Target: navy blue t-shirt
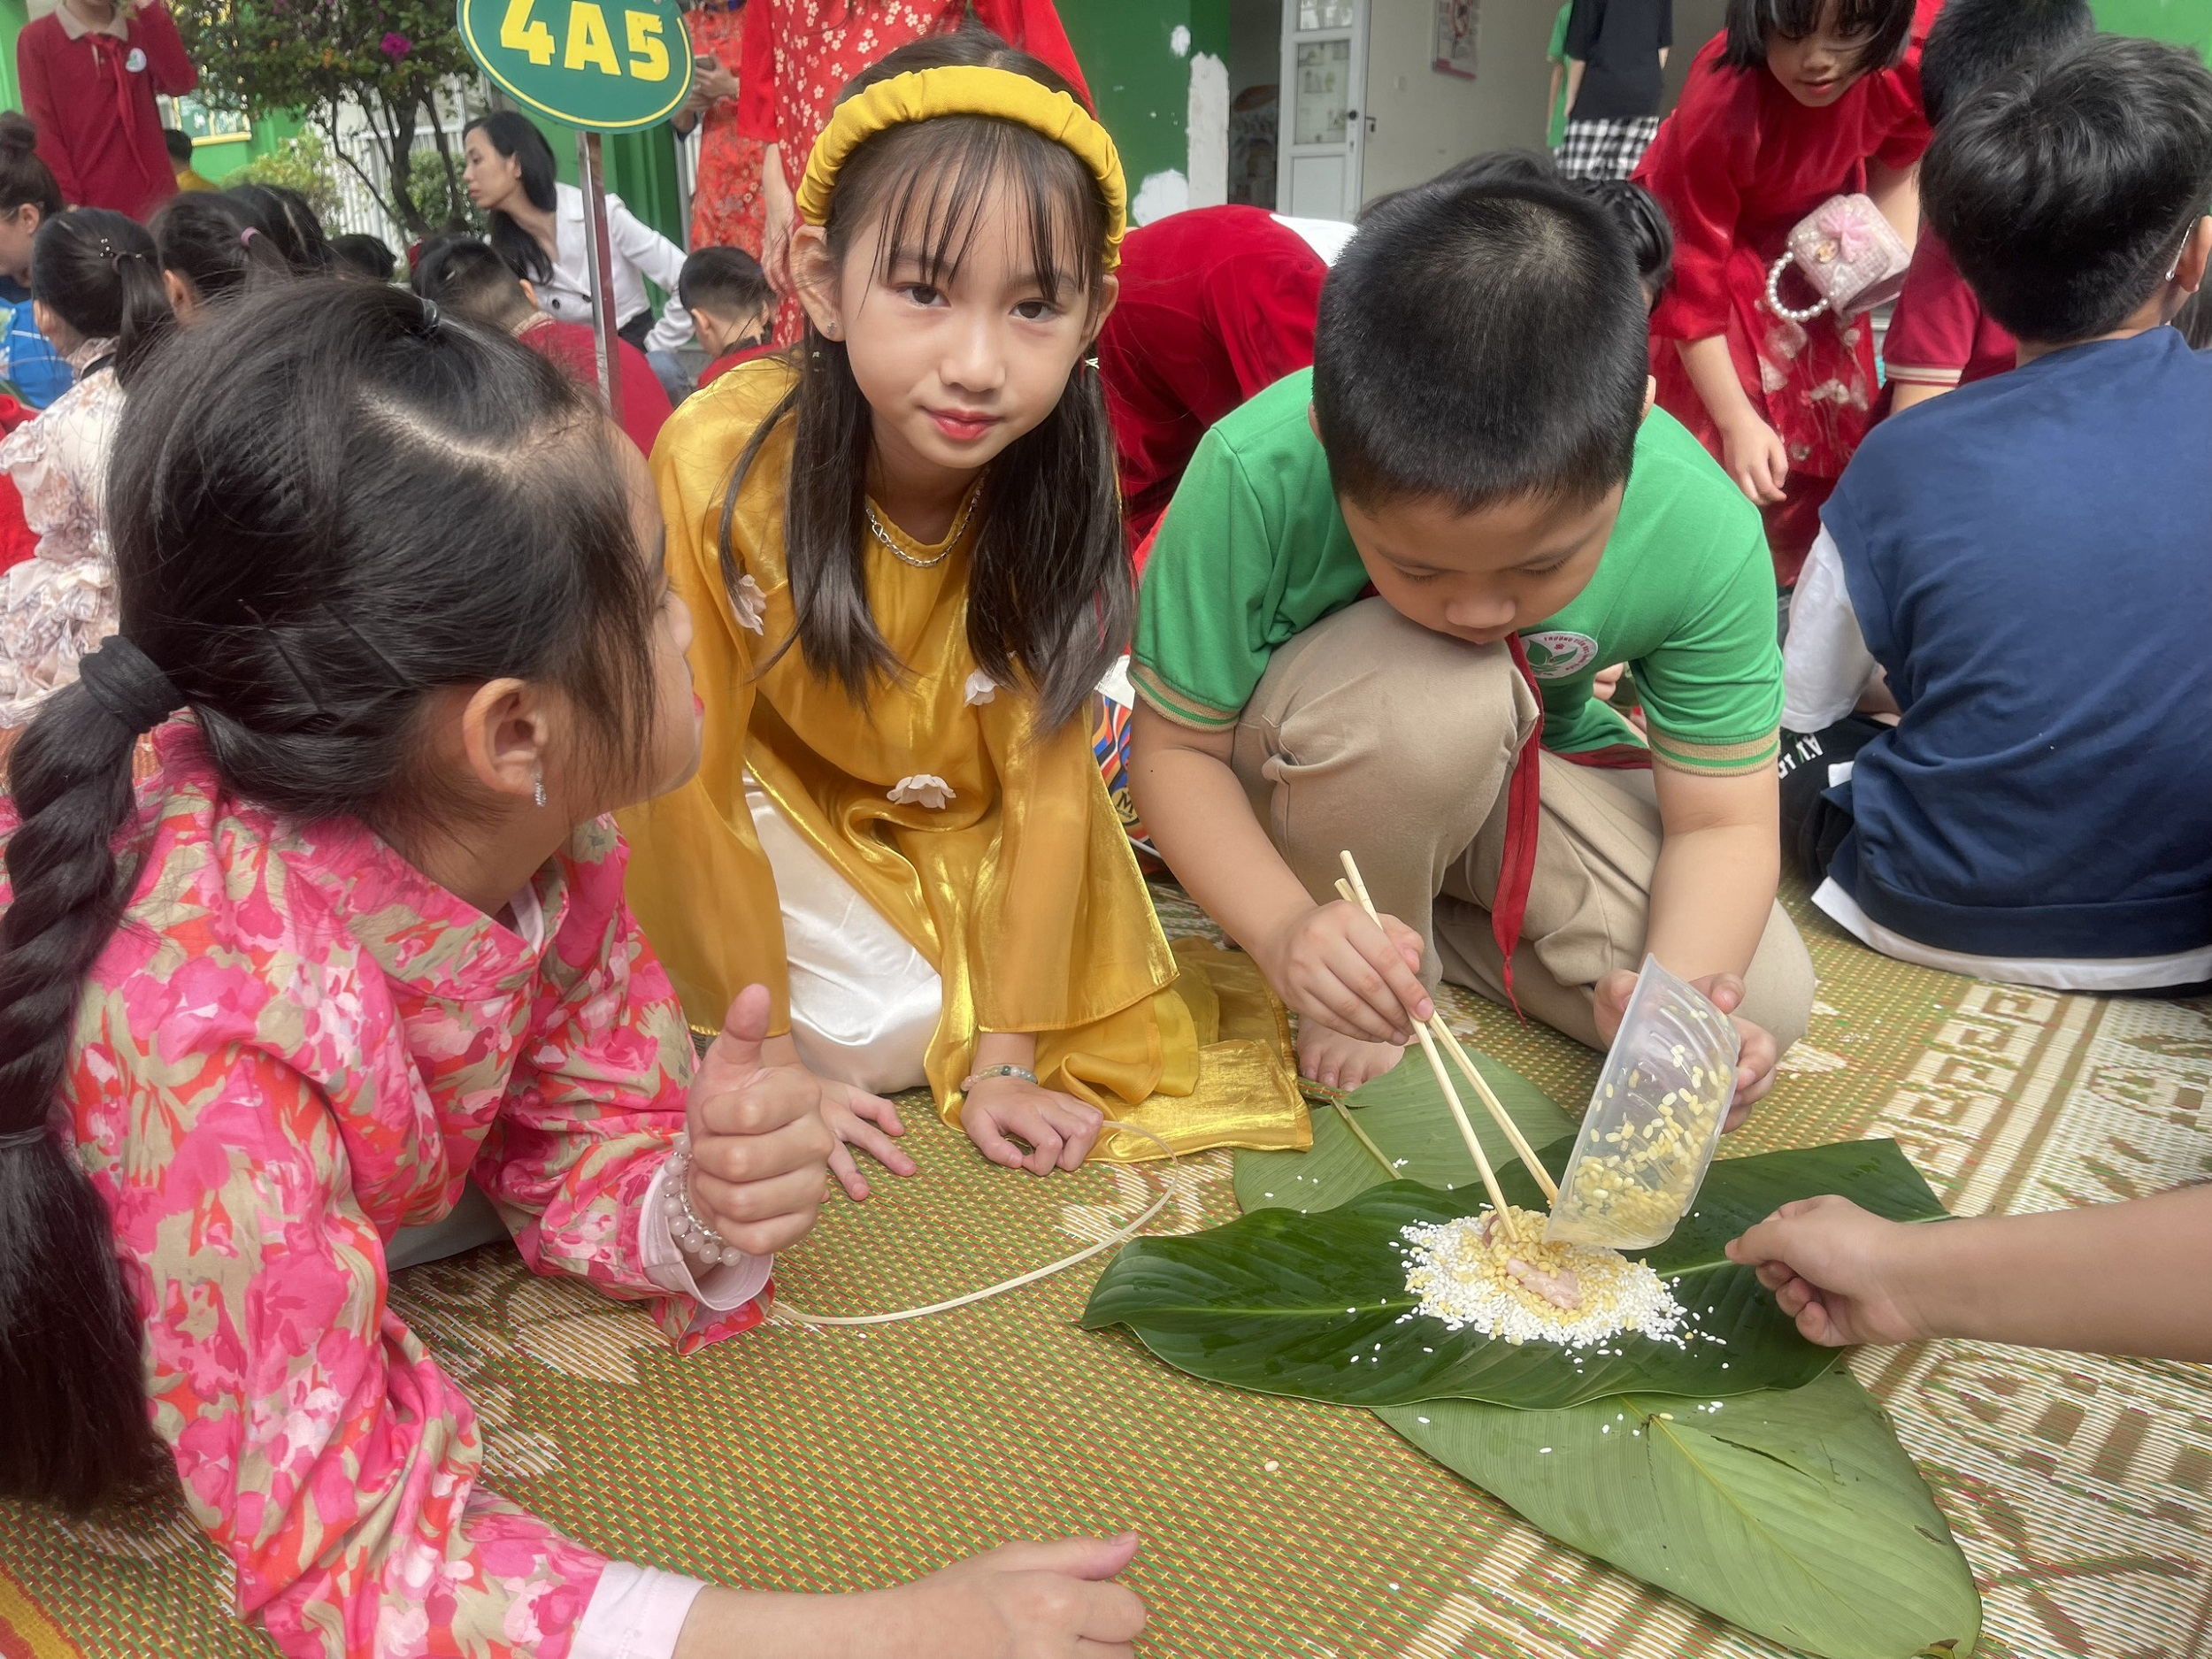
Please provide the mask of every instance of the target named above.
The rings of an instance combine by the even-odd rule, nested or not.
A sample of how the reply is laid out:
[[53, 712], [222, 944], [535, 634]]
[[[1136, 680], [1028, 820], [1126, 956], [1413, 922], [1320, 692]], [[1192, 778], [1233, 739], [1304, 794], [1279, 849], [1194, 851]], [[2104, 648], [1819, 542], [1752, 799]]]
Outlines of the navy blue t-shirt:
[[2179, 332], [2162, 326], [2133, 338], [2073, 346], [1909, 410], [1872, 430], [1824, 511], [1865, 639], [1904, 712], [1899, 726], [1860, 752], [1852, 779], [1831, 794], [1855, 824], [1829, 871], [1870, 918], [1920, 943], [1964, 953], [2015, 957], [2106, 958], [2170, 955], [2212, 944], [2212, 357], [2192, 352]]

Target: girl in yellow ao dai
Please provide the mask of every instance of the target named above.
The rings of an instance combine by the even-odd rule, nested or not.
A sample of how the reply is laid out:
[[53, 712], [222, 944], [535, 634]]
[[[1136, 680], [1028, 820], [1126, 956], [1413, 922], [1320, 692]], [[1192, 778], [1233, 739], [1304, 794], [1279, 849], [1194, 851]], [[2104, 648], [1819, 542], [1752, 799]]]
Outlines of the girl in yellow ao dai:
[[[1126, 633], [1133, 599], [1096, 375], [1081, 363], [1112, 301], [1124, 187], [1110, 142], [1048, 68], [972, 29], [903, 49], [854, 83], [809, 162], [792, 267], [810, 321], [799, 362], [742, 365], [683, 405], [656, 447], [672, 583], [699, 618], [691, 663], [706, 703], [703, 765], [685, 789], [628, 814], [631, 900], [698, 1026], [715, 1028], [738, 989], [764, 979], [776, 999], [772, 1030], [825, 1082], [826, 1114], [841, 1139], [905, 1174], [893, 1107], [872, 1092], [922, 1084], [993, 1161], [1040, 1172], [1079, 1165], [1108, 1120], [1140, 1125], [1175, 1149], [1309, 1143], [1278, 1009], [1242, 957], [1166, 941], [1097, 772], [1081, 710]], [[1156, 1156], [1151, 1141], [1110, 1133], [1106, 1156]], [[856, 1198], [867, 1189], [846, 1151], [838, 1171]]]

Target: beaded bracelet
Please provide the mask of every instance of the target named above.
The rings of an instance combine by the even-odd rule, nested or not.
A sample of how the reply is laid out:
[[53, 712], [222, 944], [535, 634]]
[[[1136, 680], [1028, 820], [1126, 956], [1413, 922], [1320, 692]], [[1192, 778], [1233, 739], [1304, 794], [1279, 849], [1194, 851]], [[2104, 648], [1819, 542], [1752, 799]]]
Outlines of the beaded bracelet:
[[981, 1068], [964, 1079], [960, 1087], [964, 1094], [979, 1082], [1002, 1078], [1011, 1078], [1033, 1086], [1038, 1085], [1039, 1079], [1036, 1073], [1029, 1068], [1009, 1064], [1002, 1064]]
[[710, 1265], [734, 1265], [745, 1260], [745, 1252], [726, 1242], [694, 1209], [689, 1199], [687, 1177], [695, 1161], [687, 1132], [678, 1134], [668, 1160], [668, 1180], [664, 1197], [664, 1208], [672, 1236], [687, 1253]]

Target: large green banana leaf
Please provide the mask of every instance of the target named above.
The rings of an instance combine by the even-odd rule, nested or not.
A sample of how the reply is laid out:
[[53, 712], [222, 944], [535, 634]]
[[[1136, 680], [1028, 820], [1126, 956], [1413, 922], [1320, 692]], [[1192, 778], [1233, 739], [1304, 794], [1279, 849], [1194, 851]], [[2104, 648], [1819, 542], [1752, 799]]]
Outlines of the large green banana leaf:
[[[1386, 1169], [1335, 1111], [1324, 1107], [1313, 1112], [1314, 1144], [1302, 1152], [1238, 1152], [1234, 1163], [1234, 1187], [1240, 1207], [1247, 1211], [1272, 1206], [1318, 1210], [1335, 1208], [1366, 1188], [1399, 1178], [1448, 1189], [1477, 1185], [1479, 1178], [1432, 1075], [1417, 1053], [1410, 1053], [1394, 1070], [1356, 1092], [1350, 1118], [1393, 1167]], [[1538, 1148], [1573, 1133], [1577, 1125], [1540, 1089], [1517, 1073], [1480, 1055], [1475, 1062], [1530, 1144]], [[1487, 1155], [1499, 1168], [1515, 1160], [1511, 1146], [1456, 1072], [1454, 1079]]]
[[[1978, 1635], [1979, 1609], [1970, 1575], [1932, 1501], [1876, 1403], [1839, 1368], [1801, 1387], [1691, 1397], [1630, 1394], [1555, 1410], [1528, 1410], [1448, 1398], [1384, 1408], [1378, 1414], [1431, 1455], [1499, 1497], [1548, 1534], [1767, 1638], [1829, 1659], [1900, 1659], [1925, 1651], [1968, 1655]], [[1316, 1112], [1314, 1148], [1307, 1154], [1238, 1154], [1235, 1189], [1244, 1210], [1327, 1210], [1400, 1177], [1448, 1189], [1472, 1187], [1478, 1178], [1426, 1067], [1409, 1063], [1358, 1092], [1352, 1115], [1371, 1151], [1334, 1110]], [[1477, 1063], [1528, 1140], [1546, 1151], [1571, 1127], [1568, 1117], [1518, 1074], [1479, 1056]], [[1513, 1161], [1502, 1133], [1476, 1115], [1486, 1148], [1502, 1171]], [[1516, 1171], [1507, 1175], [1517, 1202], [1528, 1195]]]
[[1878, 1407], [1847, 1372], [1836, 1370], [1804, 1386], [1717, 1400], [1635, 1394], [1561, 1410], [1520, 1411], [1452, 1400], [1387, 1408], [1379, 1415], [1424, 1451], [1495, 1495], [1548, 1534], [1773, 1640], [1827, 1659], [1903, 1659], [1928, 1650], [1965, 1656], [1978, 1639], [1981, 1611], [1973, 1580], [1946, 1523]]
[[[1727, 1261], [1721, 1246], [1786, 1201], [1834, 1192], [1898, 1220], [1942, 1217], [1941, 1206], [1893, 1141], [1865, 1141], [1733, 1159], [1713, 1167], [1693, 1211], [1666, 1242], [1641, 1254], [1693, 1317], [1685, 1344], [1627, 1335], [1580, 1353], [1548, 1344], [1513, 1345], [1412, 1313], [1418, 1300], [1406, 1290], [1401, 1229], [1474, 1213], [1487, 1202], [1479, 1187], [1446, 1193], [1407, 1180], [1375, 1188], [1328, 1212], [1263, 1208], [1224, 1226], [1186, 1237], [1139, 1240], [1123, 1248], [1097, 1284], [1083, 1319], [1087, 1327], [1126, 1323], [1153, 1353], [1182, 1371], [1254, 1391], [1370, 1408], [1453, 1396], [1526, 1409], [1555, 1409], [1632, 1391], [1720, 1396], [1809, 1383], [1836, 1356], [1804, 1340], [1749, 1270]], [[1509, 1202], [1541, 1207], [1534, 1181], [1517, 1164], [1500, 1175]], [[1562, 1140], [1539, 1155], [1563, 1161], [1569, 1145]]]

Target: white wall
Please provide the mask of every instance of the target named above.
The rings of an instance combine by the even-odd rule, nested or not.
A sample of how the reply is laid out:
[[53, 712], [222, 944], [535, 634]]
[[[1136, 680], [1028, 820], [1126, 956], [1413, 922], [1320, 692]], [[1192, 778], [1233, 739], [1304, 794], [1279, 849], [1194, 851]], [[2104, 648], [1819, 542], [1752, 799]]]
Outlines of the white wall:
[[1728, 0], [1673, 0], [1674, 47], [1670, 55], [1666, 75], [1666, 109], [1671, 110], [1678, 98], [1688, 68], [1697, 51], [1724, 27]]
[[1366, 198], [1420, 182], [1457, 161], [1486, 150], [1514, 146], [1541, 146], [1545, 136], [1548, 66], [1544, 58], [1559, 0], [1479, 0], [1476, 80], [1468, 81], [1434, 71], [1434, 0], [1371, 0], [1365, 113], [1375, 117], [1376, 127], [1368, 138], [1362, 188]]

